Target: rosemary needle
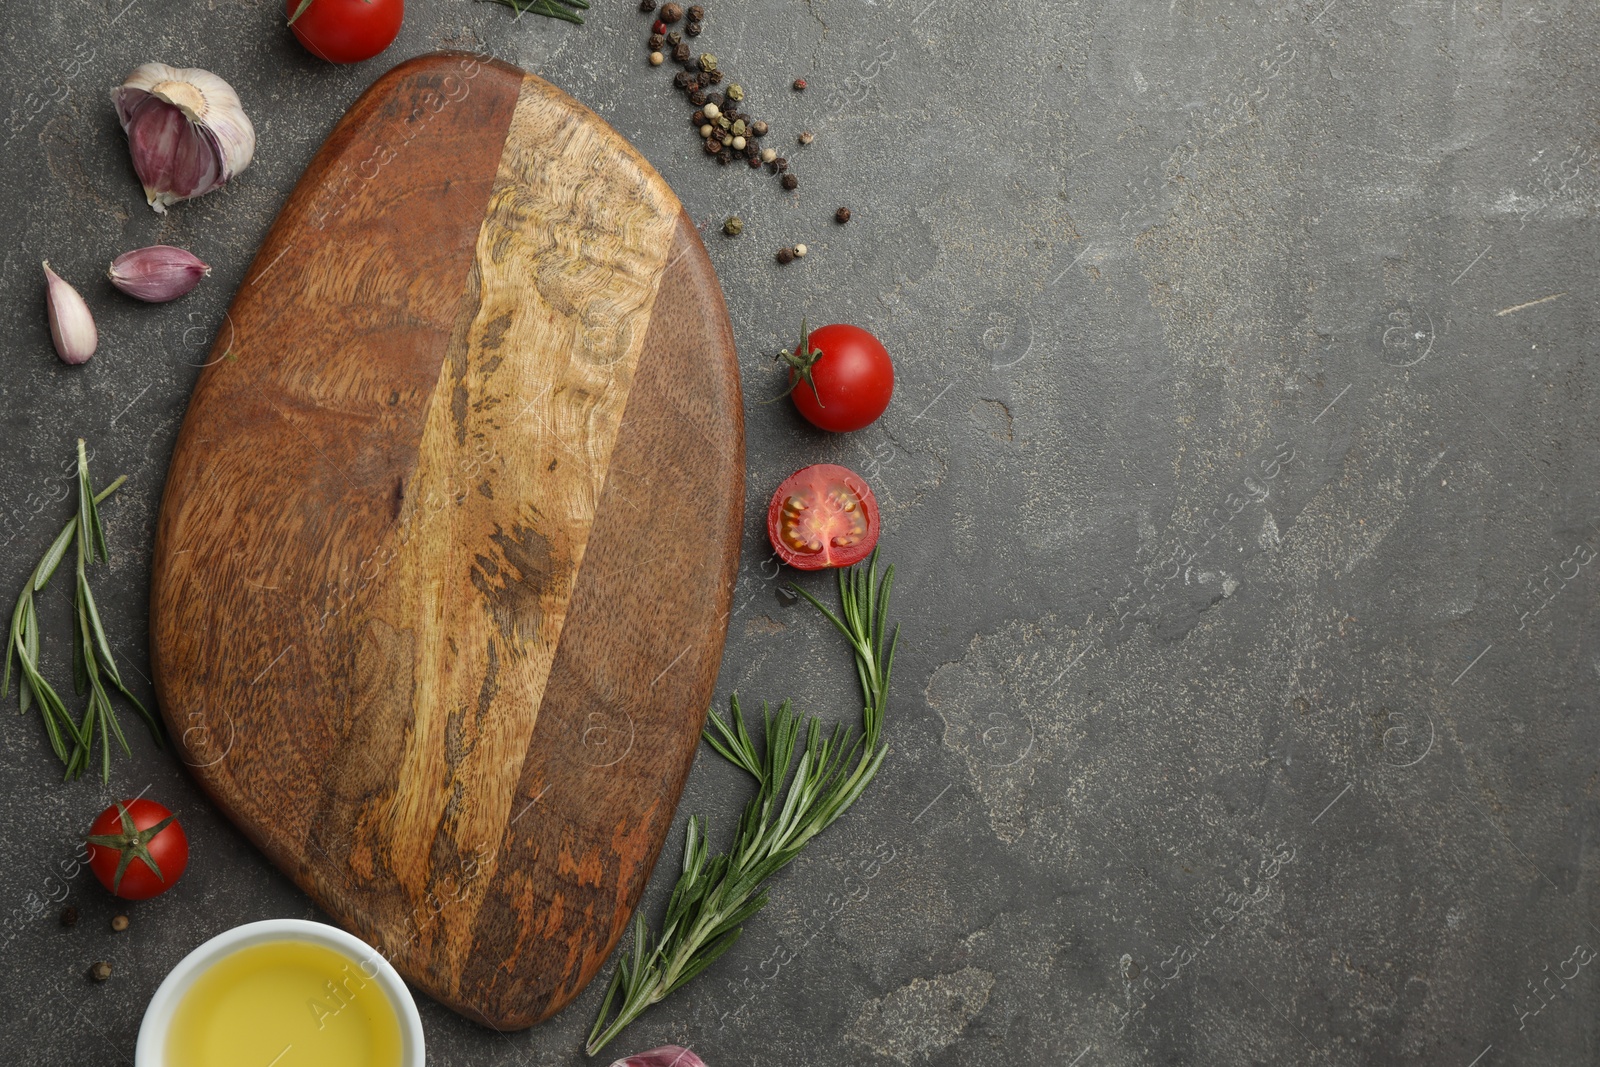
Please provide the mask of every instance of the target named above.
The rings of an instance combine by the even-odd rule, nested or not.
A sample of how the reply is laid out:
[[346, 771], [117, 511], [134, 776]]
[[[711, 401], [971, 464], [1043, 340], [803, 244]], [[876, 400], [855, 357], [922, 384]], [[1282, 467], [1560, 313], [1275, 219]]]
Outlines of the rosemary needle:
[[[839, 572], [840, 612], [836, 615], [809, 592], [791, 585], [830, 620], [851, 646], [864, 699], [862, 730], [858, 736], [841, 724], [825, 737], [819, 718], [802, 719], [786, 700], [774, 711], [762, 703], [763, 747], [758, 749], [734, 694], [728, 719], [713, 711], [703, 737], [717, 753], [751, 775], [758, 785], [755, 797], [747, 803], [730, 851], [708, 859], [705, 818], [696, 815], [688, 821], [681, 874], [671, 894], [659, 934], [652, 940], [642, 912], [635, 915], [631, 950], [620, 958], [586, 1045], [589, 1056], [597, 1053], [645, 1010], [694, 978], [735, 944], [746, 920], [767, 904], [766, 881], [797, 856], [807, 842], [841, 816], [857, 800], [888, 754], [880, 739], [898, 627], [885, 645], [893, 566], [878, 581], [875, 552], [866, 566]], [[805, 739], [797, 766], [794, 757], [803, 728]]]

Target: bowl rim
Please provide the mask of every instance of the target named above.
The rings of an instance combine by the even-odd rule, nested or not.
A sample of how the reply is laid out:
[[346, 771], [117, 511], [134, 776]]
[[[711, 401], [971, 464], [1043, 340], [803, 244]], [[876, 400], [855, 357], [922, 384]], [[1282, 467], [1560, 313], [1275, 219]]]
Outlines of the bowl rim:
[[250, 946], [276, 941], [301, 940], [321, 944], [354, 958], [365, 976], [369, 960], [376, 973], [370, 976], [382, 988], [396, 1012], [401, 1032], [401, 1067], [425, 1067], [424, 1036], [419, 1012], [410, 990], [394, 967], [378, 950], [343, 929], [324, 922], [290, 918], [255, 920], [226, 930], [199, 944], [173, 967], [151, 997], [140, 1026], [135, 1053], [135, 1067], [166, 1067], [166, 1040], [168, 1028], [180, 1002], [199, 975], [225, 957]]

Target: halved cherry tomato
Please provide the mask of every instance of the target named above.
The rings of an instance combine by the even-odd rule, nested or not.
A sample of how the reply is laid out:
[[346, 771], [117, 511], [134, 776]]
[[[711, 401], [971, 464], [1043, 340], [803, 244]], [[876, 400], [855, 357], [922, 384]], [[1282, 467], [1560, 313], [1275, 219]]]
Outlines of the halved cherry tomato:
[[780, 485], [771, 500], [768, 513], [768, 535], [775, 550], [785, 562], [801, 570], [847, 567], [865, 559], [875, 546], [879, 535], [879, 515], [875, 497], [866, 482], [852, 470], [835, 464], [817, 464], [798, 470]]
[[835, 432], [860, 430], [881, 416], [890, 402], [894, 384], [894, 368], [885, 347], [870, 332], [849, 324], [832, 324], [808, 332], [803, 339], [797, 355], [786, 350], [781, 355], [790, 366], [791, 397], [800, 414], [818, 428]]

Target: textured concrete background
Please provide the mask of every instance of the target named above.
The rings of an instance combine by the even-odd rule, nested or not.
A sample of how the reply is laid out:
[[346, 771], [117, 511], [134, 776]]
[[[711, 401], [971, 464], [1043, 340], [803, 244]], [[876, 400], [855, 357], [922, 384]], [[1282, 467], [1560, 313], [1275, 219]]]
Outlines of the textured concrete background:
[[[193, 380], [260, 237], [341, 110], [392, 62], [440, 46], [485, 49], [567, 88], [635, 141], [704, 224], [737, 328], [749, 401], [749, 523], [737, 607], [719, 688], [852, 717], [856, 702], [844, 652], [808, 609], [782, 603], [757, 518], [775, 482], [802, 463], [835, 460], [860, 469], [878, 490], [905, 630], [888, 730], [894, 751], [870, 794], [784, 874], [735, 952], [612, 1046], [619, 1053], [676, 1040], [726, 1064], [1595, 1064], [1600, 1013], [1596, 876], [1600, 654], [1592, 555], [1600, 546], [1591, 302], [1600, 183], [1595, 22], [1586, 4], [1540, 0], [712, 1], [703, 47], [718, 53], [784, 142], [807, 125], [817, 142], [792, 152], [801, 189], [704, 159], [661, 72], [643, 64], [644, 21], [631, 0], [600, 0], [583, 28], [453, 0], [413, 0], [403, 35], [384, 58], [336, 69], [303, 54], [269, 2], [5, 2], [0, 315], [7, 339], [0, 385], [0, 585], [9, 599], [65, 515], [58, 472], [83, 434], [101, 480], [125, 471], [131, 482], [105, 510], [114, 559], [99, 594], [127, 673], [145, 671], [148, 553], [164, 471]], [[112, 781], [62, 785], [32, 715], [0, 731], [4, 1063], [129, 1063], [144, 1002], [167, 969], [200, 940], [247, 919], [316, 914], [140, 735]], [[228, 189], [158, 218], [143, 205], [106, 90], [145, 59], [212, 68], [237, 86], [261, 133], [257, 162]], [[763, 399], [780, 385], [769, 358], [804, 317], [869, 325], [896, 355], [900, 381], [889, 414], [866, 432], [827, 438]], [[106, 801], [145, 789], [183, 812], [197, 856], [178, 890], [134, 909], [131, 932], [108, 933], [112, 904], [73, 864], [77, 836]], [[604, 982], [537, 1030], [502, 1037], [423, 1003], [433, 1064], [575, 1064]], [[168, 307], [134, 306], [99, 279], [114, 253], [158, 240], [191, 247], [217, 269], [195, 295]], [[38, 261], [47, 256], [99, 311], [102, 351], [87, 368], [63, 368], [49, 350]], [[745, 796], [735, 772], [704, 752], [679, 813], [705, 812], [723, 841]], [[645, 906], [658, 915], [682, 839], [675, 833]], [[85, 916], [71, 932], [54, 918], [63, 891]], [[785, 269], [771, 252], [798, 240], [813, 252]], [[102, 987], [80, 977], [101, 957], [117, 968]], [[748, 221], [737, 242], [714, 230], [734, 210]], [[66, 645], [46, 651], [64, 678]]]

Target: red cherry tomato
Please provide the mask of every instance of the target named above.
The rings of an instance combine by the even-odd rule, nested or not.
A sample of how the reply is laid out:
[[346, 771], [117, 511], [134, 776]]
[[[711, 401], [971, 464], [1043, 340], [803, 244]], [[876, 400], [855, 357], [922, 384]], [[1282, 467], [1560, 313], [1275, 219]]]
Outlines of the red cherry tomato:
[[100, 814], [91, 826], [88, 838], [90, 867], [101, 884], [116, 897], [132, 900], [149, 899], [171, 888], [187, 868], [189, 849], [186, 835], [170, 810], [154, 801], [136, 798], [112, 805]]
[[308, 0], [286, 0], [286, 11], [291, 20], [290, 27], [303, 46], [319, 58], [336, 63], [350, 63], [368, 59], [385, 50], [397, 36], [403, 20], [404, 0]]
[[835, 464], [817, 464], [799, 470], [784, 481], [773, 495], [768, 512], [768, 534], [773, 547], [785, 562], [801, 570], [848, 567], [866, 558], [875, 547], [879, 533], [879, 515], [875, 497], [866, 482], [852, 470]]
[[843, 432], [861, 429], [880, 417], [890, 402], [894, 384], [894, 370], [889, 356], [883, 345], [868, 331], [852, 325], [834, 324], [811, 331], [800, 347], [802, 356], [789, 356], [793, 404], [810, 423], [824, 430]]

